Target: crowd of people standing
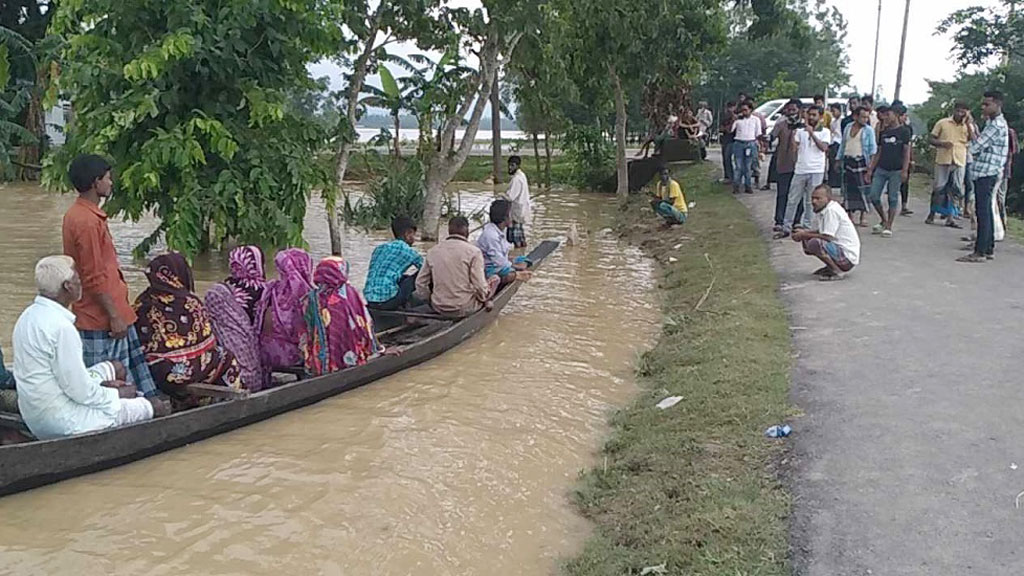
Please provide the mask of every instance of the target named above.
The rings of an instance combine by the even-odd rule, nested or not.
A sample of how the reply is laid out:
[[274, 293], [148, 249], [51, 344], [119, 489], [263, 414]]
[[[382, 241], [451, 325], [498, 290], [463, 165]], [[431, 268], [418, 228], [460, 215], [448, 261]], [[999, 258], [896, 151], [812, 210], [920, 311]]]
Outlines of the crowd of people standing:
[[[879, 218], [871, 233], [892, 239], [898, 215], [909, 216], [909, 183], [913, 157], [913, 131], [906, 106], [900, 101], [876, 107], [872, 95], [849, 98], [844, 115], [840, 102], [825, 106], [825, 96], [815, 96], [810, 104], [794, 98], [786, 103], [778, 120], [769, 128], [764, 116], [757, 113], [754, 101], [742, 93], [736, 101], [727, 103], [719, 124], [725, 180], [735, 193], [753, 194], [759, 182], [761, 159], [775, 144], [767, 180], [776, 184], [774, 238], [791, 237], [804, 243], [804, 251], [821, 259], [826, 265], [815, 273], [825, 279], [839, 278], [859, 261], [859, 236], [848, 231], [868, 226], [866, 219], [872, 211]], [[979, 128], [965, 103], [956, 103], [950, 117], [938, 121], [929, 134], [928, 142], [936, 151], [933, 187], [926, 224], [933, 224], [938, 214], [949, 228], [961, 228], [960, 217], [968, 217], [975, 232], [968, 238], [970, 254], [957, 259], [962, 262], [984, 262], [994, 258], [994, 244], [1005, 228], [1005, 197], [1018, 141], [1002, 114], [1003, 94], [989, 90], [981, 103], [985, 127]], [[807, 246], [808, 235], [820, 239], [824, 244]], [[839, 201], [832, 200], [834, 188], [839, 191]], [[843, 216], [837, 218], [835, 208], [842, 206]], [[827, 225], [830, 233], [821, 235], [821, 226]]]

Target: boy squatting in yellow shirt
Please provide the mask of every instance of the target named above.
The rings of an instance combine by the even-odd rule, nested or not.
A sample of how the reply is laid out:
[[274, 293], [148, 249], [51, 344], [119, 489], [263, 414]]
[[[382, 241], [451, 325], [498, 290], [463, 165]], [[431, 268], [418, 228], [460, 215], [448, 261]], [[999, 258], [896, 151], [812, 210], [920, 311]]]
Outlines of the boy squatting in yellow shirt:
[[680, 184], [670, 177], [670, 172], [666, 166], [660, 169], [660, 179], [656, 187], [656, 196], [651, 202], [652, 209], [664, 218], [667, 226], [685, 223], [687, 216], [688, 206]]

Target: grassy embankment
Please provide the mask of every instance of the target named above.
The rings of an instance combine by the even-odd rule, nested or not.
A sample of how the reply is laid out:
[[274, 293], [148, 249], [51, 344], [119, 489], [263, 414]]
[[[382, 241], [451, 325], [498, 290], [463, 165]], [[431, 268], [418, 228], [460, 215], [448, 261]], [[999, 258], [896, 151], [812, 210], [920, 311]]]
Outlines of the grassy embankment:
[[[457, 173], [453, 181], [458, 182], [483, 182], [491, 176], [493, 163], [490, 156], [470, 156], [462, 167]], [[360, 151], [352, 154], [348, 170], [346, 174], [346, 180], [357, 182], [366, 181], [368, 172], [366, 163]], [[568, 182], [571, 167], [565, 155], [552, 156], [551, 179], [554, 184], [563, 184]], [[533, 186], [538, 186], [543, 180], [544, 159], [541, 159], [541, 170], [537, 170], [536, 163], [532, 154], [522, 154], [523, 166]], [[507, 165], [503, 165], [502, 169], [504, 175]]]
[[[597, 525], [583, 551], [565, 565], [564, 573], [575, 576], [640, 574], [643, 568], [665, 564], [665, 574], [720, 575], [788, 575], [787, 559], [789, 498], [778, 476], [784, 441], [764, 439], [763, 430], [791, 415], [788, 398], [791, 357], [787, 318], [777, 294], [777, 280], [767, 260], [766, 248], [742, 204], [712, 181], [714, 169], [707, 163], [682, 169], [676, 177], [684, 184], [688, 199], [697, 201], [686, 226], [659, 231], [660, 220], [651, 213], [646, 201], [637, 198], [621, 216], [620, 233], [662, 264], [659, 284], [664, 320], [659, 342], [639, 360], [638, 377], [643, 391], [633, 404], [611, 418], [612, 433], [599, 456], [599, 464], [582, 476], [575, 495], [580, 510]], [[654, 407], [662, 398], [679, 395], [683, 401], [664, 411]]]

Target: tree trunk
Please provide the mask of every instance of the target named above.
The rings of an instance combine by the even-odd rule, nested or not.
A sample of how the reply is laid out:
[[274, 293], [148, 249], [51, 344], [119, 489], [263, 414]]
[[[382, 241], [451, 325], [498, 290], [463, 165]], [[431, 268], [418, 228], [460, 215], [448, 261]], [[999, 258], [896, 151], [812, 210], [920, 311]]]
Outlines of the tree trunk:
[[[337, 209], [335, 199], [326, 198], [325, 208], [327, 219], [331, 250], [332, 255], [337, 256], [342, 256], [342, 229]], [[341, 193], [343, 189], [343, 182], [349, 161], [350, 157], [349, 145], [342, 142], [336, 161], [336, 182], [337, 194]]]
[[328, 222], [329, 235], [331, 242], [331, 247], [332, 255], [340, 256], [342, 251], [342, 235], [341, 223], [337, 211], [335, 199], [328, 199], [326, 205], [327, 218]]
[[539, 148], [539, 138], [538, 134], [535, 130], [531, 135], [532, 139], [534, 154], [535, 157], [536, 173], [538, 176], [542, 173], [540, 157]]
[[[483, 111], [487, 107], [494, 84], [501, 41], [495, 23], [491, 23], [489, 33], [480, 52], [480, 67], [478, 80], [469, 86], [458, 109], [443, 120], [438, 145], [438, 153], [429, 160], [425, 180], [426, 197], [422, 228], [423, 240], [436, 240], [440, 226], [440, 212], [445, 188], [465, 162], [471, 151], [481, 122]], [[463, 138], [456, 147], [455, 133], [469, 114]], [[508, 43], [507, 58], [511, 55], [522, 34], [516, 34]]]
[[401, 155], [401, 151], [400, 147], [401, 143], [400, 138], [400, 116], [397, 112], [393, 115], [394, 125], [394, 156], [397, 160]]
[[615, 123], [617, 182], [616, 194], [621, 204], [625, 204], [628, 199], [629, 188], [628, 184], [628, 167], [626, 159], [626, 143], [625, 139], [627, 118], [625, 97], [621, 81], [614, 67], [610, 65], [609, 70], [614, 89], [616, 118]]
[[[354, 62], [352, 78], [346, 92], [344, 121], [347, 121], [348, 128], [354, 133], [357, 120], [358, 98], [362, 90], [368, 71], [369, 62], [373, 54], [382, 17], [388, 3], [381, 0], [374, 14], [370, 17], [369, 26], [362, 52]], [[336, 156], [335, 177], [336, 185], [339, 192], [343, 189], [345, 172], [346, 174], [352, 144], [358, 140], [357, 134], [351, 134], [352, 138], [341, 138]], [[337, 211], [336, 203], [328, 201], [326, 207], [332, 255], [340, 256], [342, 251], [342, 229]]]
[[423, 226], [420, 231], [422, 239], [426, 241], [435, 241], [440, 239], [440, 218], [444, 192], [445, 180], [438, 167], [431, 165], [425, 176], [425, 201], [423, 219]]
[[499, 85], [498, 75], [495, 71], [495, 78], [492, 86], [490, 98], [491, 106], [491, 112], [492, 146], [493, 182], [496, 186], [502, 182], [502, 172], [501, 168], [502, 150], [501, 118], [500, 111], [500, 95], [498, 91]]
[[545, 149], [545, 163], [544, 178], [546, 187], [550, 189], [551, 185], [551, 172], [552, 152], [551, 141], [550, 143], [551, 135], [549, 131], [545, 131], [544, 135], [545, 135], [544, 145]]

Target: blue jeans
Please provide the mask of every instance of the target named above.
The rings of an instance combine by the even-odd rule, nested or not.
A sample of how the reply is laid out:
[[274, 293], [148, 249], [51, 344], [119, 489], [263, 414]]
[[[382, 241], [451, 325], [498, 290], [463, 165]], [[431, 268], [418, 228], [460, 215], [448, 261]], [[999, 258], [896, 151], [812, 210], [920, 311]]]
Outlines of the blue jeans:
[[725, 180], [732, 181], [734, 177], [733, 147], [733, 143], [730, 142], [723, 145], [722, 150], [723, 167]]
[[[514, 266], [505, 266], [500, 268], [495, 265], [487, 265], [485, 268], [485, 277], [489, 277], [498, 275], [501, 279], [515, 271]], [[515, 258], [512, 262], [514, 264], [527, 263], [528, 267], [533, 263], [525, 256], [520, 256]]]
[[686, 222], [686, 214], [680, 211], [669, 202], [664, 200], [654, 200], [651, 204], [655, 212], [663, 217], [668, 223], [683, 224]]
[[756, 141], [737, 141], [733, 143], [733, 150], [735, 162], [735, 168], [733, 182], [734, 186], [738, 187], [742, 185], [746, 189], [751, 189], [752, 173], [755, 159], [759, 151], [759, 149]]
[[902, 181], [902, 174], [901, 170], [888, 170], [877, 168], [873, 174], [870, 192], [870, 201], [876, 207], [880, 207], [883, 190], [887, 188], [889, 210], [894, 210], [898, 207], [900, 199], [900, 189]]
[[974, 181], [975, 202], [975, 212], [977, 220], [977, 237], [975, 247], [975, 253], [979, 255], [992, 255], [994, 251], [994, 216], [992, 208], [992, 196], [999, 175], [994, 175], [980, 178]]

